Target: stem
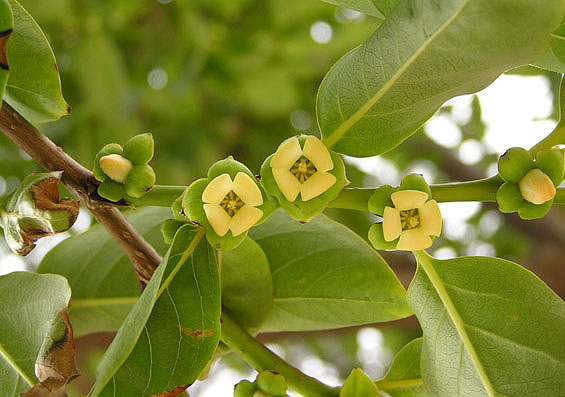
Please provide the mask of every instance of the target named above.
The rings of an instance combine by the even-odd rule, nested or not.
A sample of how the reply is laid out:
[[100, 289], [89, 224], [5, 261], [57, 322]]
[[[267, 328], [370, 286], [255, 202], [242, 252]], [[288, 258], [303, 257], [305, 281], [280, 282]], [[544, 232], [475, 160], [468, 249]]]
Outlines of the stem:
[[557, 145], [565, 144], [565, 124], [559, 122], [554, 130], [545, 138], [532, 147], [529, 151], [531, 155], [535, 157], [535, 156], [539, 151], [550, 148]]
[[496, 192], [502, 183], [502, 179], [498, 175], [489, 178], [472, 181], [451, 183], [446, 184], [430, 185], [433, 199], [439, 202], [466, 201], [496, 202]]
[[91, 172], [65, 153], [62, 149], [58, 147], [48, 138], [40, 132], [4, 101], [0, 113], [0, 130], [17, 145], [26, 152], [48, 171], [63, 171], [62, 180], [67, 187], [91, 212], [94, 216], [108, 231], [129, 257], [132, 262], [137, 275], [143, 284], [147, 283], [156, 268], [163, 259], [154, 249], [132, 226], [118, 209], [101, 201], [97, 196], [96, 192], [98, 184]]
[[237, 324], [224, 312], [222, 315], [222, 341], [236, 351], [241, 357], [258, 371], [267, 370], [275, 371], [284, 376], [289, 386], [297, 392], [309, 397], [337, 397], [339, 394], [339, 388], [332, 388], [303, 373], [283, 360], [257, 341]]
[[328, 208], [335, 208], [350, 209], [364, 211], [368, 211], [368, 201], [376, 189], [371, 188], [347, 188], [343, 189], [339, 196], [333, 201], [328, 204]]
[[142, 198], [136, 198], [128, 197], [127, 202], [135, 207], [148, 206], [155, 206], [170, 207], [176, 199], [182, 195], [187, 188], [186, 186], [154, 185]]
[[401, 389], [417, 387], [424, 385], [423, 379], [419, 378], [414, 379], [389, 380], [384, 380], [374, 381], [379, 390], [386, 391], [396, 389]]

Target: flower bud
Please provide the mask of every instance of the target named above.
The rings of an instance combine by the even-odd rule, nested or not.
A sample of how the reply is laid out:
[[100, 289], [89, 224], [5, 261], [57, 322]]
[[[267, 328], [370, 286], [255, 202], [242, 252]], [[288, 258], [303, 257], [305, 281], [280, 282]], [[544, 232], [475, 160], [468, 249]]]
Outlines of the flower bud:
[[115, 143], [111, 143], [106, 145], [97, 153], [94, 164], [93, 171], [95, 178], [101, 182], [105, 181], [108, 177], [104, 172], [100, 166], [100, 159], [106, 155], [115, 154], [122, 154], [123, 150], [119, 144]]
[[154, 142], [153, 137], [151, 133], [146, 133], [137, 135], [131, 138], [126, 144], [123, 151], [123, 155], [126, 157], [136, 165], [142, 165], [146, 164], [153, 158], [154, 152]]
[[556, 189], [551, 179], [539, 169], [532, 169], [521, 179], [518, 185], [521, 194], [524, 199], [533, 204], [540, 205], [553, 199], [556, 193]]
[[133, 167], [133, 165], [131, 161], [119, 154], [111, 154], [102, 157], [99, 161], [100, 167], [105, 174], [114, 181], [120, 183], [124, 183]]
[[155, 173], [151, 166], [147, 165], [134, 166], [127, 178], [125, 185], [125, 190], [128, 195], [132, 197], [139, 198], [145, 195], [147, 191], [151, 189], [155, 183], [156, 179]]

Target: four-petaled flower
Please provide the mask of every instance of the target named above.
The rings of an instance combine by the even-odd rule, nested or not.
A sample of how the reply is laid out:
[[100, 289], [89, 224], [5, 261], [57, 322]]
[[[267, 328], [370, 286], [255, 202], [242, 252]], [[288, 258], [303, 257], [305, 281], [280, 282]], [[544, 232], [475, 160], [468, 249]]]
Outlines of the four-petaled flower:
[[260, 190], [255, 181], [248, 175], [243, 172], [236, 173], [233, 182], [229, 174], [225, 173], [216, 177], [207, 185], [202, 194], [203, 208], [210, 224], [218, 236], [224, 236], [230, 229], [233, 236], [238, 236], [247, 231], [259, 221], [263, 215], [263, 210], [254, 208], [263, 204], [263, 198]]
[[313, 136], [308, 136], [305, 140], [303, 149], [301, 148], [300, 143], [297, 137], [290, 138], [281, 144], [272, 158], [270, 162], [272, 169], [273, 176], [280, 190], [286, 199], [291, 202], [295, 201], [300, 192], [302, 201], [307, 201], [319, 196], [325, 192], [336, 183], [336, 177], [328, 172], [334, 168], [334, 164], [331, 157], [330, 153], [324, 144], [317, 138]]
[[437, 203], [434, 199], [428, 201], [429, 195], [424, 192], [416, 190], [401, 190], [391, 194], [391, 199], [394, 205], [394, 208], [388, 206], [384, 208], [383, 219], [383, 233], [385, 241], [389, 242], [399, 239], [395, 249], [415, 251], [429, 248], [432, 244], [432, 240], [430, 236], [440, 236], [442, 227], [442, 217]]

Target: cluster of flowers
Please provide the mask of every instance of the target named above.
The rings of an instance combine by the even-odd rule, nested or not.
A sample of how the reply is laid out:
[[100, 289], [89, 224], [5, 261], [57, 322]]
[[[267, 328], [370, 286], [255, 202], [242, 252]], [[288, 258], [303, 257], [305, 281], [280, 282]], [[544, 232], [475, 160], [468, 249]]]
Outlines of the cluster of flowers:
[[[318, 137], [301, 135], [290, 138], [281, 143], [276, 152], [267, 158], [261, 168], [260, 176], [255, 177], [246, 166], [230, 157], [215, 163], [209, 170], [207, 178], [196, 180], [172, 206], [177, 222], [191, 221], [207, 228], [207, 237], [210, 243], [219, 250], [230, 250], [242, 242], [250, 228], [265, 221], [274, 210], [281, 206], [299, 222], [308, 222], [326, 208], [329, 203], [335, 200], [348, 183], [343, 162], [338, 154], [329, 150]], [[442, 230], [442, 217], [438, 204], [432, 197], [430, 187], [421, 175], [411, 174], [404, 178], [399, 187], [383, 186], [375, 190], [368, 202], [368, 211], [381, 217], [382, 221], [371, 226], [368, 238], [376, 249], [416, 251], [429, 248]], [[523, 219], [532, 219], [544, 216], [550, 208], [558, 185], [563, 181], [564, 159], [561, 149], [552, 149], [539, 152], [535, 159], [523, 148], [512, 148], [499, 159], [499, 173], [504, 182], [498, 191], [497, 199], [501, 212], [518, 212]], [[106, 145], [98, 154], [94, 170], [95, 176], [102, 182], [98, 193], [103, 197], [115, 201], [128, 196], [139, 197], [146, 193], [155, 182], [154, 174], [148, 163], [153, 155], [153, 141], [150, 134], [143, 134], [130, 139], [123, 150], [118, 144]]]

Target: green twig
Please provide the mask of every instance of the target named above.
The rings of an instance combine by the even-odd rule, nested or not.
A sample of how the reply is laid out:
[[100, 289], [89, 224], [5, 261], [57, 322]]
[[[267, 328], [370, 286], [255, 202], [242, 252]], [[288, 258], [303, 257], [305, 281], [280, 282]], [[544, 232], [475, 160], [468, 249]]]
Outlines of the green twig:
[[186, 186], [166, 185], [154, 185], [142, 198], [136, 198], [128, 197], [127, 199], [128, 203], [136, 207], [147, 206], [155, 206], [170, 207], [175, 200], [182, 195], [187, 188]]
[[552, 148], [553, 146], [565, 144], [565, 125], [560, 122], [552, 132], [545, 138], [532, 147], [529, 151], [531, 155], [535, 157], [538, 152], [542, 150]]
[[260, 343], [256, 341], [253, 337], [233, 321], [227, 314], [222, 313], [222, 341], [234, 350], [249, 364], [259, 371], [266, 370], [271, 370], [279, 373], [284, 376], [289, 386], [297, 392], [309, 397], [337, 397], [339, 394], [339, 388], [333, 388], [326, 385], [313, 378], [306, 375], [283, 360]]

